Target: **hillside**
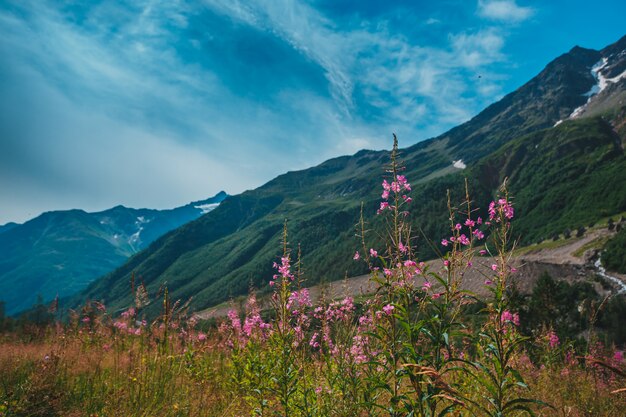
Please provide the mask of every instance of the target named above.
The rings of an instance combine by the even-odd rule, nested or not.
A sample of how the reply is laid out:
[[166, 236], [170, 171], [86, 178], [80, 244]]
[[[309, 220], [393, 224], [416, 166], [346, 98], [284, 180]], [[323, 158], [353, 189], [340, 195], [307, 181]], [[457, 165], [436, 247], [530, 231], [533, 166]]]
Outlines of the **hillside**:
[[[413, 184], [411, 220], [430, 240], [438, 241], [445, 231], [441, 227], [446, 224], [445, 196], [448, 189], [460, 200], [465, 176], [469, 180], [473, 198], [480, 207], [485, 207], [504, 177], [508, 177], [517, 208], [516, 234], [526, 243], [586, 224], [626, 209], [626, 161], [623, 150], [626, 103], [619, 98], [626, 80], [618, 77], [598, 95], [588, 94], [599, 83], [593, 69], [605, 57], [611, 68], [620, 68], [625, 61], [626, 37], [616, 43], [599, 52], [577, 47], [553, 61], [535, 78], [467, 122], [438, 137], [402, 150], [401, 156], [406, 166], [406, 175]], [[67, 303], [74, 307], [89, 299], [101, 299], [114, 308], [122, 308], [133, 302], [128, 283], [132, 272], [146, 284], [149, 293], [154, 296], [165, 282], [173, 298], [188, 299], [193, 297], [192, 306], [197, 309], [210, 306], [247, 291], [251, 285], [264, 289], [272, 271], [271, 266], [279, 251], [279, 236], [284, 219], [288, 219], [291, 246], [301, 245], [305, 272], [310, 284], [365, 273], [362, 267], [351, 261], [351, 255], [358, 246], [354, 227], [363, 200], [367, 219], [374, 227], [380, 181], [390, 154], [364, 150], [353, 155], [333, 159], [313, 168], [284, 174], [257, 189], [227, 198], [216, 210], [164, 236], [112, 273], [105, 276]], [[430, 244], [421, 239], [415, 243], [423, 260], [436, 255]], [[591, 108], [600, 97], [605, 105], [603, 111], [573, 114], [578, 107]], [[148, 308], [157, 311], [157, 305]]]
[[85, 288], [91, 281], [123, 264], [129, 257], [143, 249], [161, 235], [199, 217], [214, 208], [227, 196], [222, 192], [214, 197], [169, 210], [135, 209], [119, 206], [100, 212], [90, 213], [80, 210], [54, 211], [45, 213], [21, 225], [10, 223], [0, 230], [0, 300], [5, 301], [7, 312], [11, 314], [30, 307], [40, 294], [46, 300], [52, 300], [57, 294], [61, 297], [70, 295]]

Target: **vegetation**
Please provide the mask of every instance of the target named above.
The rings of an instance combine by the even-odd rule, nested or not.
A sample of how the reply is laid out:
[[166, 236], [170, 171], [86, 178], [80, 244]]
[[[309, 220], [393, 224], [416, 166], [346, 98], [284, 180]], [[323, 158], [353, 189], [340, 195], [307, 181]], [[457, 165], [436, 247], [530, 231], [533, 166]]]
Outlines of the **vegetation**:
[[622, 273], [626, 273], [626, 228], [622, 228], [606, 245], [605, 250], [602, 255], [602, 262], [607, 269]]
[[[306, 288], [302, 288], [304, 275], [302, 249], [292, 247], [285, 222], [280, 230], [283, 250], [269, 284], [273, 308], [262, 312], [252, 290], [243, 312], [234, 309], [214, 327], [187, 316], [188, 306], [173, 301], [167, 288], [162, 289], [158, 318], [149, 322], [146, 317], [152, 307], [143, 283], [134, 282], [134, 306], [118, 314], [110, 313], [103, 304], [93, 301], [71, 316], [68, 325], [55, 324], [5, 334], [0, 343], [0, 416], [109, 416], [433, 416], [460, 415], [485, 416], [615, 416], [626, 407], [624, 354], [592, 334], [572, 344], [563, 335], [576, 335], [583, 329], [584, 313], [576, 312], [561, 296], [578, 301], [594, 297], [589, 286], [564, 286], [544, 276], [528, 302], [508, 291], [510, 278], [517, 272], [509, 263], [516, 209], [505, 187], [483, 211], [469, 197], [469, 183], [462, 194], [447, 194], [448, 226], [437, 245], [443, 253], [439, 265], [430, 267], [418, 259], [410, 213], [414, 206], [412, 188], [397, 158], [397, 145], [383, 183], [375, 222], [360, 214], [356, 227], [360, 242], [351, 252], [350, 261], [364, 264], [378, 288], [374, 296], [357, 301], [350, 297], [320, 300], [314, 305]], [[460, 288], [465, 273], [481, 253], [489, 253], [494, 259], [484, 284], [490, 295], [483, 300]], [[624, 303], [615, 305], [614, 318], [623, 313]]]

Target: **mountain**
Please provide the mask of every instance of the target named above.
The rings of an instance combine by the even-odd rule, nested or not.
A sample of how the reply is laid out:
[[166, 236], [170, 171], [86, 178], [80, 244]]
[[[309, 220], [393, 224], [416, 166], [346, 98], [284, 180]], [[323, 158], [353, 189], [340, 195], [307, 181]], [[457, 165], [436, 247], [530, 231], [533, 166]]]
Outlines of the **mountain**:
[[129, 257], [145, 248], [160, 236], [207, 213], [219, 205], [228, 195], [222, 191], [215, 196], [206, 200], [194, 202], [181, 207], [166, 210], [136, 209], [119, 206], [100, 212], [90, 213], [80, 210], [54, 211], [45, 213], [21, 225], [8, 223], [0, 231], [0, 299], [6, 302], [7, 313], [12, 314], [31, 306], [40, 293], [46, 301], [57, 296], [67, 296], [86, 287], [90, 282], [124, 263]]
[[[509, 178], [509, 186], [517, 208], [516, 234], [526, 243], [545, 238], [569, 228], [574, 228], [626, 210], [626, 160], [624, 154], [626, 115], [625, 89], [626, 41], [626, 37], [600, 51], [576, 47], [553, 61], [532, 80], [487, 108], [471, 120], [435, 138], [418, 143], [401, 151], [406, 175], [413, 184], [411, 218], [414, 227], [435, 242], [445, 235], [447, 222], [446, 191], [458, 200], [462, 199], [464, 179], [468, 179], [476, 205], [485, 208], [504, 178]], [[116, 310], [134, 303], [128, 283], [133, 272], [145, 284], [149, 294], [154, 297], [165, 283], [172, 298], [187, 300], [197, 309], [217, 304], [247, 291], [252, 285], [265, 291], [272, 272], [271, 264], [280, 253], [280, 241], [283, 221], [288, 218], [290, 246], [300, 245], [305, 275], [310, 284], [364, 273], [362, 264], [351, 261], [352, 255], [360, 245], [354, 234], [363, 200], [365, 217], [373, 229], [382, 222], [375, 215], [385, 163], [389, 163], [389, 152], [364, 150], [352, 155], [331, 159], [313, 168], [287, 173], [254, 190], [228, 198], [214, 211], [165, 235], [113, 272], [92, 283], [88, 288], [68, 301], [67, 306], [76, 307], [88, 299], [102, 300]], [[424, 238], [416, 242], [421, 260], [437, 255]], [[157, 313], [160, 303], [153, 303], [146, 309], [149, 314]]]
[[12, 222], [10, 222], [4, 225], [0, 225], [0, 234], [12, 229], [13, 228], [19, 225], [19, 224]]

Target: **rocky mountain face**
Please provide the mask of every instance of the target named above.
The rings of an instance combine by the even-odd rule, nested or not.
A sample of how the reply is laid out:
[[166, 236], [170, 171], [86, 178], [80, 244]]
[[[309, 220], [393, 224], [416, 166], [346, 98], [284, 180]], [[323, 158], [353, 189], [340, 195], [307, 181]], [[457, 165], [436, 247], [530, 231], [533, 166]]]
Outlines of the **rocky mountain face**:
[[[626, 37], [599, 52], [577, 47], [553, 61], [537, 76], [469, 121], [436, 138], [402, 149], [401, 156], [406, 167], [405, 174], [413, 184], [411, 219], [420, 238], [415, 243], [420, 259], [433, 258], [437, 251], [426, 239], [436, 242], [445, 234], [447, 189], [457, 201], [462, 199], [464, 182], [467, 177], [476, 206], [485, 207], [505, 177], [518, 209], [515, 232], [524, 244], [544, 239], [567, 228], [573, 229], [626, 210], [626, 161], [623, 150], [626, 107], [622, 95], [624, 79], [620, 77]], [[128, 283], [133, 272], [144, 284], [152, 297], [166, 284], [172, 297], [188, 300], [195, 309], [211, 306], [248, 291], [251, 285], [264, 291], [272, 274], [271, 265], [281, 250], [279, 243], [284, 220], [288, 219], [289, 241], [294, 248], [300, 244], [305, 275], [311, 284], [363, 273], [362, 266], [352, 261], [352, 255], [359, 244], [354, 235], [362, 201], [366, 218], [373, 229], [381, 224], [376, 215], [384, 167], [389, 161], [389, 153], [363, 150], [353, 155], [332, 159], [310, 169], [287, 173], [254, 190], [228, 198], [214, 211], [165, 235], [113, 272], [92, 283], [87, 289], [65, 303], [73, 308], [88, 299], [98, 299], [117, 309], [133, 303]], [[593, 94], [588, 93], [603, 79], [606, 85]], [[156, 313], [159, 303], [152, 303], [145, 311]], [[574, 112], [583, 105], [584, 111]]]
[[10, 223], [0, 229], [0, 299], [6, 303], [7, 313], [11, 314], [31, 306], [39, 294], [47, 301], [57, 296], [67, 296], [85, 288], [91, 281], [123, 264], [129, 257], [142, 250], [160, 236], [210, 211], [228, 196], [222, 191], [214, 197], [169, 210], [136, 209], [119, 206], [100, 212], [90, 213], [80, 210], [54, 211], [45, 213], [21, 225]]

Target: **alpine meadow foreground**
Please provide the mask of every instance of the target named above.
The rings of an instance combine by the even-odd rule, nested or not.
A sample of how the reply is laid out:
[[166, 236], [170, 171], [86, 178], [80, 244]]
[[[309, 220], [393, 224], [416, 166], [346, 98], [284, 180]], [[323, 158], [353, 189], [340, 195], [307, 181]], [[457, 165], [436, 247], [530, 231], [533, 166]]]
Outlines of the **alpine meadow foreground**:
[[[262, 309], [252, 288], [243, 311], [232, 309], [226, 317], [206, 322], [188, 314], [184, 301], [172, 300], [164, 286], [158, 301], [149, 299], [143, 283], [131, 282], [135, 303], [122, 312], [110, 312], [101, 302], [90, 302], [63, 322], [50, 320], [56, 306], [36, 312], [39, 320], [4, 333], [0, 341], [0, 416], [473, 416], [622, 416], [626, 407], [626, 363], [614, 340], [593, 330], [598, 317], [620, 294], [580, 307], [578, 319], [592, 324], [586, 331], [566, 338], [561, 327], [541, 325], [532, 332], [522, 330], [526, 325], [512, 280], [517, 271], [511, 264], [516, 203], [504, 184], [488, 207], [474, 207], [467, 182], [464, 196], [448, 194], [449, 232], [432, 243], [442, 255], [438, 263], [428, 265], [415, 257], [416, 226], [407, 221], [412, 206], [411, 185], [398, 158], [396, 142], [383, 180], [376, 225], [366, 223], [363, 216], [355, 228], [353, 261], [366, 264], [377, 290], [371, 295], [324, 299], [314, 304], [305, 285], [306, 269], [298, 243], [289, 241], [288, 221], [283, 230], [282, 253], [274, 265], [276, 274], [268, 278], [271, 289], [271, 309]], [[465, 272], [488, 257], [494, 260], [484, 277], [485, 298], [461, 288]], [[158, 318], [148, 317], [145, 306], [162, 302]]]

